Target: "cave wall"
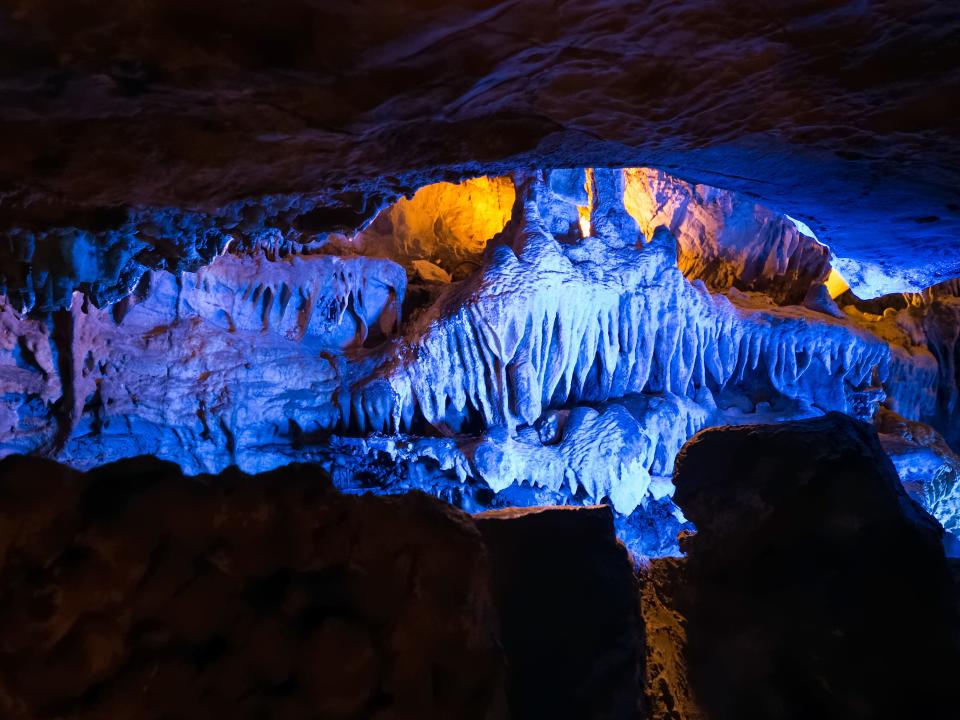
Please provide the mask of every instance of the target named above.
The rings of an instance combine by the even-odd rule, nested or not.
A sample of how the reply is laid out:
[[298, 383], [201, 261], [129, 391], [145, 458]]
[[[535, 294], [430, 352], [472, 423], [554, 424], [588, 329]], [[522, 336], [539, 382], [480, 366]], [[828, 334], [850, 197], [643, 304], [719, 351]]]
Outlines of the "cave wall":
[[905, 482], [952, 529], [957, 519], [957, 355], [960, 312], [954, 284], [867, 301], [829, 289], [830, 251], [789, 219], [732, 192], [687, 183], [655, 170], [579, 168], [429, 186], [383, 211], [363, 232], [327, 234], [305, 244], [275, 234], [231, 242], [213, 260], [191, 272], [145, 269], [128, 293], [110, 304], [81, 289], [71, 291], [68, 306], [48, 313], [18, 309], [12, 297], [0, 302], [3, 351], [0, 355], [0, 453], [40, 453], [84, 469], [143, 453], [178, 462], [188, 472], [217, 472], [233, 464], [254, 473], [296, 461], [320, 461], [346, 490], [392, 492], [418, 487], [472, 511], [514, 505], [609, 503], [616, 509], [621, 536], [643, 553], [676, 552], [675, 530], [686, 521], [671, 500], [673, 459], [687, 438], [706, 426], [792, 420], [836, 410], [877, 422]]

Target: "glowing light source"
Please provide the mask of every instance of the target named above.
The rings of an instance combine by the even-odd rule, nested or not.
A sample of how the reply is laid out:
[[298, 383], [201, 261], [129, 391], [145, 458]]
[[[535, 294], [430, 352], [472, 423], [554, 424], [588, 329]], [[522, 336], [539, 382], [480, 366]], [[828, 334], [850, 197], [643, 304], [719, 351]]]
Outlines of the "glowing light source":
[[849, 290], [849, 285], [842, 276], [835, 268], [831, 268], [831, 271], [825, 283], [831, 298], [836, 298], [848, 290]]
[[590, 236], [592, 231], [591, 218], [593, 195], [593, 176], [592, 169], [587, 168], [585, 172], [586, 179], [584, 184], [587, 198], [587, 205], [577, 207], [578, 211], [580, 232], [582, 237], [586, 238]]
[[410, 199], [402, 198], [383, 211], [363, 233], [364, 245], [373, 248], [375, 252], [396, 259], [428, 260], [451, 272], [464, 260], [480, 257], [489, 239], [503, 229], [510, 217], [515, 199], [515, 190], [512, 177], [480, 177], [457, 183], [439, 182], [420, 188]]
[[645, 240], [649, 241], [657, 225], [658, 209], [654, 201], [656, 194], [648, 188], [653, 179], [653, 171], [642, 168], [626, 168], [624, 172], [625, 185], [624, 192], [624, 204], [628, 213], [638, 224]]
[[585, 206], [578, 206], [579, 222], [580, 231], [583, 238], [589, 237], [591, 232], [590, 211], [589, 207]]

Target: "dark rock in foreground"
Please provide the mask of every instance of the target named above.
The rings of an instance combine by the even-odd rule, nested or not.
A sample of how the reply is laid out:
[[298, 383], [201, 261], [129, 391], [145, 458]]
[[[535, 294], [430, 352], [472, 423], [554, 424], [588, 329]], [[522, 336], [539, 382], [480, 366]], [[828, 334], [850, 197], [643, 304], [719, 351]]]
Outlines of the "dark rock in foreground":
[[392, 498], [344, 496], [334, 490], [320, 470], [310, 466], [292, 466], [253, 478], [229, 471], [219, 475], [186, 480], [175, 466], [144, 458], [121, 462], [81, 475], [49, 462], [15, 458], [0, 462], [0, 717], [7, 719], [51, 717], [78, 718], [504, 718], [501, 653], [483, 543], [469, 516], [418, 492]]
[[689, 679], [708, 718], [954, 718], [960, 704], [957, 620], [952, 591], [937, 524], [906, 494], [871, 428], [845, 415], [831, 414], [820, 418], [781, 425], [715, 429], [702, 432], [680, 453], [675, 472], [676, 500], [699, 531], [684, 544], [689, 552], [676, 600], [686, 618], [686, 651]]
[[[0, 461], [0, 718], [14, 720], [41, 718], [375, 718], [379, 720], [539, 718], [544, 707], [555, 707], [550, 718], [635, 718], [639, 699], [639, 613], [632, 565], [614, 533], [609, 509], [518, 511], [481, 518], [482, 538], [472, 517], [420, 492], [388, 497], [340, 495], [316, 466], [295, 465], [253, 477], [229, 469], [220, 475], [185, 478], [176, 466], [145, 457], [119, 462], [82, 475], [53, 462], [16, 457]], [[504, 694], [505, 667], [512, 692]]]
[[390, 498], [339, 494], [315, 466], [299, 465], [253, 477], [235, 471], [189, 479], [171, 465], [142, 457], [81, 474], [47, 461], [12, 458], [0, 462], [0, 717], [21, 720], [40, 718], [397, 718], [742, 720], [756, 718], [954, 718], [960, 706], [957, 595], [935, 524], [906, 494], [871, 428], [845, 416], [833, 414], [804, 422], [705, 430], [683, 450], [674, 478], [678, 501], [699, 532], [682, 540], [689, 557], [655, 560], [641, 571], [639, 587], [606, 508], [506, 510], [471, 517], [419, 492]]
[[477, 516], [477, 523], [490, 552], [494, 574], [494, 595], [500, 614], [502, 639], [508, 659], [507, 691], [514, 717], [584, 720], [595, 718], [638, 718], [640, 696], [642, 631], [639, 614], [638, 591], [630, 560], [613, 533], [613, 515], [608, 507], [585, 508], [511, 509], [492, 511]]

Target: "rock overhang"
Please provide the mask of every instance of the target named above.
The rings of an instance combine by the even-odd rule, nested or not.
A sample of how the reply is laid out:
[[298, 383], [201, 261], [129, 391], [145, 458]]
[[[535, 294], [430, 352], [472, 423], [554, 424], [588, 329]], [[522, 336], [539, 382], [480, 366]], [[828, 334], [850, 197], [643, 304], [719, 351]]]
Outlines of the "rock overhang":
[[300, 0], [291, 0], [271, 9], [214, 2], [196, 10], [170, 1], [132, 7], [110, 1], [81, 9], [38, 3], [7, 5], [7, 61], [0, 64], [4, 227], [112, 223], [129, 210], [171, 207], [212, 210], [277, 195], [313, 198], [317, 226], [357, 226], [385, 202], [438, 180], [503, 174], [517, 167], [610, 166], [659, 168], [686, 179], [757, 196], [772, 209], [804, 220], [848, 265], [848, 280], [863, 296], [922, 289], [960, 274], [955, 238], [960, 234], [958, 122], [945, 99], [958, 89], [956, 18], [941, 3], [923, 2], [905, 10], [883, 5], [766, 4], [745, 15], [733, 2], [624, 6], [592, 1], [562, 4], [471, 2], [436, 7], [404, 2], [331, 8]]
[[[952, 519], [955, 428], [958, 245], [957, 120], [938, 100], [957, 87], [955, 20], [936, 3], [918, 3], [909, 13], [885, 6], [762, 5], [747, 17], [732, 2], [629, 6], [595, 3], [364, 4], [339, 8], [292, 0], [271, 8], [210, 3], [199, 9], [159, 0], [144, 5], [61, 8], [44, 2], [4, 7], [9, 52], [0, 58], [0, 148], [7, 158], [0, 172], [0, 263], [4, 276], [5, 451], [42, 451], [88, 466], [140, 450], [171, 458], [194, 470], [217, 469], [230, 459], [269, 469], [338, 432], [338, 458], [365, 453], [330, 469], [349, 485], [372, 472], [371, 453], [403, 467], [436, 464], [420, 482], [483, 508], [493, 487], [507, 504], [607, 500], [621, 509], [670, 497], [669, 468], [681, 442], [706, 424], [779, 421], [837, 409], [876, 419], [905, 477], [930, 468], [917, 490]], [[531, 330], [530, 298], [549, 301], [549, 277], [561, 271], [566, 303], [536, 306], [586, 344], [582, 356], [553, 357], [570, 339]], [[617, 293], [667, 297], [659, 321], [616, 299]], [[651, 360], [632, 358], [630, 330], [651, 335]], [[659, 504], [652, 514], [673, 529], [683, 515]], [[480, 475], [489, 487], [472, 496], [463, 479]], [[593, 439], [608, 429], [621, 454]], [[657, 283], [630, 267], [660, 267]], [[157, 367], [168, 367], [164, 384], [150, 384]], [[468, 372], [442, 364], [452, 357], [471, 365]], [[377, 466], [388, 487], [398, 470]]]

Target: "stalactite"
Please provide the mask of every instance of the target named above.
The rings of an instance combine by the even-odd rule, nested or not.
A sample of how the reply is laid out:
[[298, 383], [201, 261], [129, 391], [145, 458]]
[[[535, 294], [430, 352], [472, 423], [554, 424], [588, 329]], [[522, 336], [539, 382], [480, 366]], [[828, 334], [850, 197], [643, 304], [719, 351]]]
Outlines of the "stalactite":
[[[78, 293], [54, 329], [3, 304], [0, 381], [7, 394], [0, 406], [0, 452], [45, 452], [85, 468], [124, 455], [148, 453], [176, 460], [192, 471], [218, 470], [231, 462], [256, 472], [293, 459], [315, 458], [334, 465], [350, 454], [355, 473], [387, 456], [404, 465], [413, 486], [443, 473], [464, 486], [478, 484], [505, 498], [518, 491], [554, 501], [610, 502], [625, 516], [669, 492], [673, 459], [687, 438], [708, 425], [780, 421], [838, 410], [870, 420], [880, 406], [911, 420], [942, 422], [956, 407], [956, 291], [951, 283], [920, 294], [863, 303], [841, 293], [829, 314], [814, 307], [774, 304], [766, 294], [731, 288], [724, 293], [682, 273], [678, 253], [689, 252], [666, 227], [641, 229], [628, 208], [630, 175], [618, 170], [527, 172], [489, 186], [515, 189], [511, 219], [491, 218], [498, 232], [488, 243], [475, 272], [461, 281], [425, 281], [413, 261], [357, 256], [346, 240], [332, 247], [342, 254], [282, 250], [283, 237], [222, 255], [196, 272], [149, 271], [114, 308], [97, 308]], [[819, 282], [820, 271], [794, 275], [792, 253], [819, 258], [795, 233], [771, 238], [769, 261], [744, 260], [755, 281], [762, 275], [787, 295], [809, 295], [804, 283]], [[409, 317], [402, 316], [409, 283], [433, 283]], [[55, 416], [61, 420], [56, 438], [48, 430]], [[487, 222], [473, 214], [470, 228]], [[409, 227], [430, 225], [420, 216]]]

